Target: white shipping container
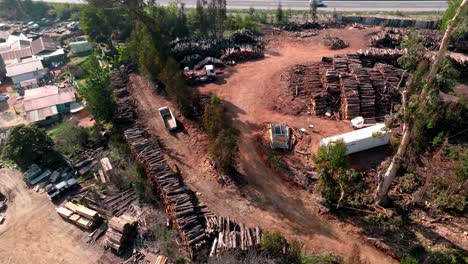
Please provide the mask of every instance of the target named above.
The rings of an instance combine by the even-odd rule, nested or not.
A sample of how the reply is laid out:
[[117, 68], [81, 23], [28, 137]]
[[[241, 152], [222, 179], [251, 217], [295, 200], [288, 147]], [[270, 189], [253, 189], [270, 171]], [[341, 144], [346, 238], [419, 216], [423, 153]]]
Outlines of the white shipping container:
[[357, 130], [347, 133], [330, 137], [324, 138], [320, 141], [320, 146], [325, 146], [331, 143], [335, 142], [339, 140], [343, 140], [347, 147], [347, 154], [350, 154], [381, 146], [388, 144], [390, 140], [391, 131], [385, 127], [385, 124], [377, 124], [373, 126]]

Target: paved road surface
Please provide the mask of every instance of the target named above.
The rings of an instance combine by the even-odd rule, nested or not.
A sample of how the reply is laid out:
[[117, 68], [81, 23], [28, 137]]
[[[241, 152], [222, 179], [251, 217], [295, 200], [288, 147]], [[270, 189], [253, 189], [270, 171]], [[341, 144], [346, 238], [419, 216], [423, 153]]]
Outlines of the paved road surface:
[[[335, 9], [338, 11], [394, 11], [398, 10], [403, 11], [442, 11], [446, 9], [447, 5], [446, 1], [422, 1], [418, 0], [408, 1], [384, 1], [380, 0], [370, 1], [352, 1], [348, 0], [342, 1], [329, 1], [325, 0], [324, 2], [326, 6], [321, 8], [322, 10], [331, 11]], [[227, 0], [228, 8], [235, 9], [247, 9], [251, 7], [259, 9], [275, 9], [278, 4], [278, 0]], [[281, 0], [282, 4], [285, 9], [304, 10], [308, 9], [308, 0]], [[86, 3], [86, 0], [42, 0], [48, 2]], [[189, 7], [195, 6], [196, 0], [181, 0]], [[159, 0], [157, 1], [163, 4], [167, 4], [170, 0]]]

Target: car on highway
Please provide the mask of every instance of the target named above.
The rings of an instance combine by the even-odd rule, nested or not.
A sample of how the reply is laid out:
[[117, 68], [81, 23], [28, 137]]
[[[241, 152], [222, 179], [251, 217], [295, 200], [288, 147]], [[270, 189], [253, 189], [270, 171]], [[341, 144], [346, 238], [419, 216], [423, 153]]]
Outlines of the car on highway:
[[[316, 3], [318, 7], [324, 7], [326, 6], [322, 0], [316, 0]], [[314, 0], [309, 0], [309, 6], [311, 6], [313, 4]]]

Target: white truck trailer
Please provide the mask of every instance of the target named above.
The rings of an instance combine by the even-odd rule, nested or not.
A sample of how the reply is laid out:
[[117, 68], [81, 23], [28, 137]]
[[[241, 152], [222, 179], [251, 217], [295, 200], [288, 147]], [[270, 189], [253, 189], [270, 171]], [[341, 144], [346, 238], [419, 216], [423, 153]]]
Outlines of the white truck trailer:
[[339, 140], [343, 140], [347, 147], [347, 154], [350, 154], [381, 146], [388, 144], [390, 140], [391, 135], [391, 131], [383, 124], [376, 124], [376, 125], [361, 129], [335, 136], [324, 138], [320, 141], [320, 146], [326, 146], [330, 144]]

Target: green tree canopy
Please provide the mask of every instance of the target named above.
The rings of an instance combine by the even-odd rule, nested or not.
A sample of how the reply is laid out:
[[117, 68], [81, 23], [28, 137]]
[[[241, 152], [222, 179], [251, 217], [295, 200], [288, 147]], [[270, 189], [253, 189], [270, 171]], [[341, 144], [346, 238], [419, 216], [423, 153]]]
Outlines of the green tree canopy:
[[101, 68], [98, 61], [95, 57], [92, 57], [88, 65], [85, 70], [87, 72], [88, 76], [83, 86], [79, 87], [78, 91], [81, 96], [85, 98], [88, 111], [92, 114], [97, 121], [108, 121], [112, 119], [116, 107], [113, 94], [113, 87], [111, 83], [109, 72]]
[[52, 139], [46, 134], [45, 130], [32, 126], [21, 125], [12, 129], [8, 137], [2, 150], [2, 158], [5, 160], [10, 160], [16, 163], [22, 170], [26, 170], [30, 165], [35, 164], [41, 165], [53, 162], [59, 159], [59, 155], [54, 150], [54, 145]]

